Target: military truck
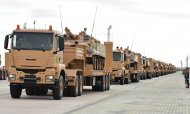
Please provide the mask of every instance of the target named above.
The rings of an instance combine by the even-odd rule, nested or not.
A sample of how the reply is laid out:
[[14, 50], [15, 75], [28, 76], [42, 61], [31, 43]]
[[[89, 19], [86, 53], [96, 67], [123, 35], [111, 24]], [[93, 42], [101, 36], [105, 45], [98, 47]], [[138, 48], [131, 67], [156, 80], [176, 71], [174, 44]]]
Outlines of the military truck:
[[174, 65], [170, 64], [169, 65], [169, 72], [171, 73], [175, 73], [176, 71], [176, 67]]
[[141, 80], [146, 79], [146, 71], [143, 66], [145, 65], [142, 63], [146, 61], [143, 60], [143, 56], [139, 53], [135, 53], [135, 54], [137, 58], [137, 62], [138, 60], [137, 65], [137, 70]]
[[111, 79], [116, 82], [118, 82], [119, 80], [120, 84], [120, 85], [127, 84], [130, 82], [129, 70], [129, 66], [127, 61], [127, 57], [126, 54], [128, 54], [124, 52], [127, 52], [123, 50], [121, 46], [120, 48], [118, 47], [114, 50], [113, 51], [113, 55], [112, 70], [112, 74], [111, 78], [112, 77]]
[[138, 70], [138, 61], [139, 63], [138, 57], [135, 53], [129, 50], [129, 54], [130, 58], [129, 56], [130, 60], [130, 68], [129, 69], [131, 82], [139, 82], [140, 78], [140, 74]]
[[[25, 89], [27, 95], [47, 95], [48, 89], [52, 90], [53, 99], [61, 99], [63, 95], [67, 95], [75, 97], [81, 95], [83, 90], [83, 85], [87, 84], [92, 85], [93, 90], [99, 89], [103, 91], [109, 89], [110, 85], [109, 80], [110, 72], [106, 72], [107, 70], [105, 66], [108, 65], [105, 52], [105, 47], [93, 38], [86, 35], [78, 35], [77, 38], [79, 39], [69, 39], [72, 34], [68, 33], [66, 28], [66, 35], [64, 35], [60, 32], [52, 29], [50, 25], [48, 30], [30, 29], [21, 29], [18, 24], [17, 27], [10, 35], [6, 35], [5, 39], [4, 48], [9, 51], [8, 56], [5, 61], [7, 67], [10, 73], [8, 79], [10, 83], [10, 93], [12, 98], [20, 98], [23, 89]], [[8, 48], [9, 39], [11, 39], [11, 44], [9, 49]], [[112, 43], [105, 43], [105, 45], [112, 45]], [[96, 50], [92, 48], [92, 45], [96, 46]]]
[[164, 74], [164, 67], [163, 62], [159, 61], [159, 66], [158, 64], [160, 72], [160, 76], [163, 76]]
[[147, 58], [146, 67], [145, 66], [146, 72], [146, 78], [148, 79], [152, 79], [154, 76], [153, 61], [153, 59], [151, 58]]
[[161, 74], [161, 70], [160, 72], [158, 61], [157, 60], [153, 60], [154, 68], [155, 73], [155, 77], [159, 77]]
[[142, 56], [141, 61], [142, 59], [142, 67], [143, 71], [142, 69], [143, 72], [141, 76], [142, 81], [143, 80], [147, 79], [147, 71], [146, 73], [147, 69], [146, 71], [147, 67], [148, 61], [146, 56]]

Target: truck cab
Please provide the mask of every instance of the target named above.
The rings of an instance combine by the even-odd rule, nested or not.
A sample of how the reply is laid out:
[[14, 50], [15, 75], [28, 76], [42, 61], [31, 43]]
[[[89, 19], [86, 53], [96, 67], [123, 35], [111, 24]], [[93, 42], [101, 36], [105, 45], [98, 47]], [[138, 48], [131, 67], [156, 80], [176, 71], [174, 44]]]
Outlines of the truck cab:
[[128, 74], [129, 76], [129, 69], [126, 69], [125, 66], [127, 59], [127, 57], [125, 51], [123, 51], [121, 47], [119, 50], [118, 46], [116, 50], [113, 50], [113, 55], [112, 70], [112, 80], [116, 82], [118, 82], [119, 80], [120, 84], [121, 85], [129, 83], [130, 80]]
[[[11, 34], [6, 35], [4, 44], [4, 48], [9, 51], [7, 60], [9, 64], [8, 64], [7, 68], [9, 72], [8, 80], [10, 83], [10, 93], [12, 98], [20, 98], [23, 89], [25, 89], [27, 95], [46, 95], [49, 89], [53, 91], [53, 99], [61, 99], [63, 95], [66, 80], [65, 76], [65, 66], [62, 61], [63, 56], [64, 44], [64, 37], [60, 32], [52, 30], [52, 26], [49, 27], [49, 30], [27, 29], [21, 29], [18, 24], [17, 27]], [[9, 43], [9, 39], [11, 40]]]

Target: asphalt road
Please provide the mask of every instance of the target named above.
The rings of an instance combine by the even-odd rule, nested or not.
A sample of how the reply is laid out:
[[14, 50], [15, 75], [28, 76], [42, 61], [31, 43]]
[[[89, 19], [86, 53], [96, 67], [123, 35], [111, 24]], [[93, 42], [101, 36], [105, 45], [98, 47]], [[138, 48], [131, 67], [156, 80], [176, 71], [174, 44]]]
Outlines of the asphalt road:
[[9, 92], [9, 85], [8, 81], [0, 80], [0, 114], [190, 114], [190, 90], [185, 87], [184, 83], [184, 79], [180, 71], [176, 73], [167, 75], [152, 79], [142, 80], [138, 83], [133, 83], [125, 85], [121, 85], [115, 84], [111, 85], [111, 90], [103, 92], [92, 92], [90, 87], [86, 87], [82, 96], [78, 97], [63, 97], [62, 100], [53, 100], [51, 95], [51, 91], [49, 91], [48, 96], [27, 96], [23, 89], [22, 95], [20, 99], [11, 99]]

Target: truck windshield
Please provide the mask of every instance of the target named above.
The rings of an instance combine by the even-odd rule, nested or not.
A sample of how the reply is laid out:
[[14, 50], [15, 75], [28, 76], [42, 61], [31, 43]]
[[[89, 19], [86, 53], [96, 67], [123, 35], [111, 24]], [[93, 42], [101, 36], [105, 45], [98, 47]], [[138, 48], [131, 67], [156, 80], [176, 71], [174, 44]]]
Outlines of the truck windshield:
[[12, 45], [13, 49], [24, 50], [42, 50], [47, 51], [52, 49], [53, 35], [52, 33], [43, 33], [27, 32], [14, 32], [13, 35], [13, 40]]
[[121, 52], [113, 52], [113, 61], [120, 61], [121, 59]]

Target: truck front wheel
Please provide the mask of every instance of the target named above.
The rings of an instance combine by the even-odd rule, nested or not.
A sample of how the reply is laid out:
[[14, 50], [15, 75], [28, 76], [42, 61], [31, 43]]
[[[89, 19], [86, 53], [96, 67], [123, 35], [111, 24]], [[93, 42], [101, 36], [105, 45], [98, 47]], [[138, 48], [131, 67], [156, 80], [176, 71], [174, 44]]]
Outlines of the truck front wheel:
[[10, 84], [10, 93], [12, 98], [20, 98], [22, 91], [22, 87], [20, 85], [14, 84]]
[[79, 82], [78, 86], [79, 84], [78, 91], [78, 96], [81, 96], [83, 91], [83, 79], [81, 74], [79, 77]]
[[53, 90], [53, 99], [58, 100], [60, 100], [61, 99], [63, 95], [64, 85], [64, 81], [62, 76], [60, 76], [59, 80], [56, 82], [55, 83]]
[[125, 81], [124, 76], [121, 75], [120, 81], [120, 85], [124, 85], [124, 79]]
[[100, 78], [100, 82], [101, 84], [99, 90], [101, 91], [105, 91], [106, 89], [106, 84], [105, 86], [106, 81], [105, 76], [103, 76]]
[[75, 97], [79, 96], [78, 95], [79, 89], [79, 80], [77, 76], [75, 79], [75, 85], [74, 86], [70, 86], [69, 89], [70, 96]]

